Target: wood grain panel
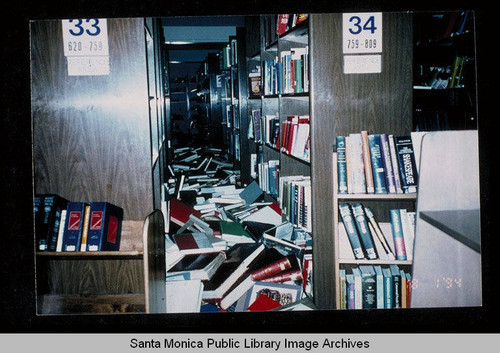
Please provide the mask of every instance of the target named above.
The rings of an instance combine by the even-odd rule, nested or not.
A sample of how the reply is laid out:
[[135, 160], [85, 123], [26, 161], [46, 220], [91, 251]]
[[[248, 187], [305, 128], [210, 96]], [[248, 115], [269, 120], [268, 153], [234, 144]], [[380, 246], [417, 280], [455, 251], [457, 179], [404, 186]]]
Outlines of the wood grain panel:
[[342, 34], [342, 14], [313, 14], [310, 19], [310, 53], [311, 144], [312, 192], [314, 241], [314, 260], [324, 271], [315, 271], [314, 276], [316, 305], [320, 308], [333, 308], [335, 303], [335, 287], [334, 280], [337, 269], [333, 266], [334, 246], [332, 230], [337, 226], [333, 221], [333, 176], [332, 150], [337, 136], [367, 130], [371, 133], [407, 134], [411, 131], [412, 91], [412, 26], [411, 15], [399, 13], [383, 13], [383, 37], [382, 72], [375, 74], [343, 74]]
[[142, 220], [152, 209], [150, 138], [143, 19], [108, 19], [108, 31], [110, 58], [110, 74], [103, 76], [68, 76], [62, 44], [62, 31], [60, 21], [36, 21], [31, 24], [33, 149], [35, 192], [40, 193], [57, 193], [71, 200], [94, 201], [108, 201], [124, 207], [124, 219]]

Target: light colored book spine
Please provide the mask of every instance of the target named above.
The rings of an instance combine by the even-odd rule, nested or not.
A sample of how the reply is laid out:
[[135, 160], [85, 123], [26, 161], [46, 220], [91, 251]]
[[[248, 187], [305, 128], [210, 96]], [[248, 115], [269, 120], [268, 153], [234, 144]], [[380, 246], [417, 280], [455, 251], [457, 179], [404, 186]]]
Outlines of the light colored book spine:
[[413, 260], [413, 256], [414, 234], [414, 230], [406, 209], [400, 209], [400, 216], [402, 227], [403, 235], [405, 243], [405, 248], [406, 252], [407, 260]]
[[372, 168], [370, 152], [370, 148], [368, 138], [368, 131], [364, 130], [362, 132], [361, 130], [362, 152], [363, 162], [364, 168], [366, 187], [366, 192], [370, 194], [370, 193], [374, 193], [374, 182]]
[[65, 224], [67, 211], [66, 210], [62, 210], [61, 214], [59, 230], [58, 231], [58, 236], [56, 246], [56, 252], [60, 252], [62, 251], [62, 247], [64, 230], [64, 226]]
[[361, 133], [353, 133], [349, 135], [351, 144], [350, 149], [350, 156], [351, 162], [353, 187], [352, 192], [355, 194], [361, 194], [366, 193], [366, 179], [364, 169], [364, 165], [362, 151], [362, 142]]

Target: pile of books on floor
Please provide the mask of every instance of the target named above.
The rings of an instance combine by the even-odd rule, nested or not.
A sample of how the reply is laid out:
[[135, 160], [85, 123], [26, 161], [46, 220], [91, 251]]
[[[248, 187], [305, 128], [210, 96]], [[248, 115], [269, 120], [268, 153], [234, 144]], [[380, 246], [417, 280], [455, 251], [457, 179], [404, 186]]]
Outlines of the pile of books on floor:
[[283, 220], [278, 202], [273, 200], [267, 201], [265, 194], [255, 181], [243, 186], [238, 184], [238, 178], [231, 178], [231, 171], [225, 167], [218, 167], [211, 177], [212, 181], [205, 183], [189, 183], [193, 168], [176, 171], [176, 180], [185, 179], [182, 186], [177, 185], [169, 200], [166, 245], [167, 274], [166, 278], [167, 312], [301, 310], [312, 310], [312, 267], [311, 238], [309, 233]]

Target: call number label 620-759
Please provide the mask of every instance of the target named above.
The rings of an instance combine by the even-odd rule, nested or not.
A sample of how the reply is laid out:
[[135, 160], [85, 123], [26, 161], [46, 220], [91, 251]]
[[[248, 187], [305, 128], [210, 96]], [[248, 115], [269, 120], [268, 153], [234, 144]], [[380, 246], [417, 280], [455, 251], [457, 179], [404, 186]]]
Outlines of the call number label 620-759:
[[93, 19], [75, 19], [63, 20], [62, 23], [64, 47], [64, 52], [66, 56], [83, 56], [104, 55], [108, 55], [108, 46], [107, 23], [106, 19], [91, 18]]

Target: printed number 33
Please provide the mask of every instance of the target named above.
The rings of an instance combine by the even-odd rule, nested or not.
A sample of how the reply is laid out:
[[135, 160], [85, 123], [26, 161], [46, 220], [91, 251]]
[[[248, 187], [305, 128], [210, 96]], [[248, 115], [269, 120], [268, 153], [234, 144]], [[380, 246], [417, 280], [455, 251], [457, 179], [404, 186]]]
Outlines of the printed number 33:
[[[83, 19], [69, 19], [69, 23], [73, 24], [74, 28], [69, 29], [70, 34], [74, 36], [79, 36], [85, 33], [91, 36], [96, 36], [100, 34], [101, 30], [99, 26], [99, 19], [85, 19], [85, 25]], [[84, 28], [84, 26], [87, 27], [89, 28]]]

